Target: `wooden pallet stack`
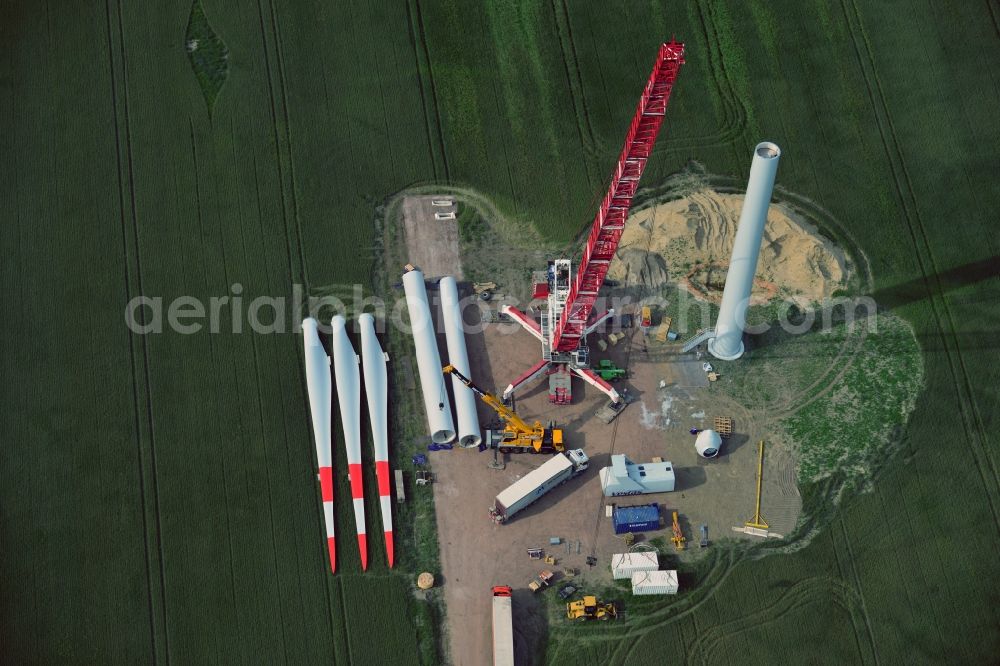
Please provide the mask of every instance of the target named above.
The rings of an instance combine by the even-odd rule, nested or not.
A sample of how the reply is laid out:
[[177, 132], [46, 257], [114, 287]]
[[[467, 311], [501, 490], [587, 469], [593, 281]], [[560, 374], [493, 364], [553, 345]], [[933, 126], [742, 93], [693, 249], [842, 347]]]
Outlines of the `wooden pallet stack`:
[[721, 417], [717, 415], [714, 419], [714, 430], [724, 439], [728, 439], [733, 433], [733, 428], [734, 422], [732, 417], [725, 416]]

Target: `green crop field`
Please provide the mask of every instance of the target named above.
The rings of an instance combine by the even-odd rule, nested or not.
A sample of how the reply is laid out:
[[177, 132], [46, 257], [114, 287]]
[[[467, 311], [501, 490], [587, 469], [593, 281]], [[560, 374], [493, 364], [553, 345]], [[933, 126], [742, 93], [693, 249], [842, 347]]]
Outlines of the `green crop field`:
[[[399, 548], [412, 548], [388, 570], [380, 537], [371, 539], [369, 572], [361, 574], [348, 502], [338, 503], [339, 574], [328, 574], [299, 337], [291, 331], [297, 283], [305, 294], [340, 293], [355, 281], [378, 293], [391, 280], [375, 269], [385, 257], [379, 216], [387, 199], [404, 189], [433, 184], [468, 190], [558, 244], [570, 242], [590, 220], [659, 43], [675, 34], [688, 53], [644, 184], [654, 187], [695, 159], [710, 173], [745, 180], [751, 147], [765, 137], [781, 145], [780, 188], [822, 209], [872, 265], [875, 301], [912, 325], [923, 356], [923, 391], [897, 445], [863, 484], [829, 476], [803, 486], [809, 545], [744, 551], [722, 547], [680, 579], [686, 591], [673, 601], [639, 604], [630, 622], [594, 630], [549, 626], [548, 663], [651, 663], [666, 654], [694, 663], [987, 663], [1000, 654], [997, 595], [1000, 499], [995, 433], [1000, 400], [999, 188], [1000, 12], [994, 2], [737, 1], [567, 2], [238, 2], [234, 0], [44, 3], [12, 0], [0, 4], [0, 202], [0, 285], [9, 320], [0, 330], [0, 652], [5, 663], [324, 662], [366, 664], [441, 663], [437, 606], [415, 599], [411, 574], [437, 565], [427, 496], [397, 514]], [[218, 332], [133, 334], [125, 324], [126, 303], [139, 295], [161, 299], [226, 297]], [[288, 299], [283, 312], [249, 306], [259, 296]], [[278, 331], [254, 334], [246, 324], [257, 315]], [[369, 532], [378, 535], [379, 511], [369, 498]], [[395, 434], [412, 439], [413, 424], [399, 423]], [[338, 473], [338, 497], [349, 496], [345, 475]], [[153, 308], [143, 308], [142, 323], [155, 326]], [[392, 340], [394, 354], [406, 354], [405, 340]], [[335, 466], [347, 464], [338, 438]]]

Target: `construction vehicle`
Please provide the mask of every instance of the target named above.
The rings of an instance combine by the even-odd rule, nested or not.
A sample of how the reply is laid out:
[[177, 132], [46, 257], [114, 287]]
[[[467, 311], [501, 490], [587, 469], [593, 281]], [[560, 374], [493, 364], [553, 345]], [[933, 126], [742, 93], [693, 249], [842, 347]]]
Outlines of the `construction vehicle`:
[[672, 317], [666, 316], [657, 331], [656, 338], [657, 342], [664, 343], [668, 340], [668, 338], [672, 322]]
[[566, 600], [574, 594], [578, 590], [574, 585], [567, 583], [559, 588], [558, 593], [561, 599]]
[[595, 369], [597, 373], [603, 380], [613, 382], [626, 377], [627, 371], [623, 368], [618, 367], [613, 361], [606, 359], [601, 359], [598, 363]]
[[594, 595], [585, 596], [581, 599], [567, 603], [566, 608], [566, 617], [570, 620], [584, 621], [594, 619], [605, 621], [611, 618], [617, 618], [618, 613], [615, 604], [612, 602], [607, 603], [599, 602]]
[[555, 557], [551, 555], [546, 555], [543, 561], [547, 564], [554, 565], [552, 566], [556, 565], [557, 561]]
[[494, 666], [514, 666], [513, 628], [512, 623], [512, 588], [508, 586], [496, 586], [492, 588], [493, 600], [492, 618], [493, 624], [493, 660]]
[[672, 511], [672, 535], [671, 540], [678, 551], [685, 549], [685, 538], [680, 527], [678, 517], [678, 511]]
[[576, 449], [557, 454], [540, 466], [527, 474], [497, 495], [489, 513], [497, 524], [504, 523], [517, 513], [557, 486], [587, 469], [589, 459], [582, 449]]
[[572, 400], [571, 375], [565, 366], [555, 366], [548, 372], [549, 382], [549, 391], [548, 398], [550, 403], [557, 404], [570, 404]]
[[565, 448], [563, 441], [563, 430], [551, 426], [545, 427], [538, 421], [530, 425], [522, 419], [498, 397], [481, 389], [450, 364], [442, 368], [445, 375], [451, 374], [468, 387], [485, 403], [493, 409], [504, 423], [503, 430], [486, 429], [487, 443], [490, 448], [496, 448], [502, 453], [550, 453], [563, 452]]
[[594, 311], [601, 287], [620, 242], [629, 212], [643, 172], [649, 162], [656, 139], [664, 120], [669, 99], [679, 71], [684, 62], [684, 44], [673, 41], [660, 45], [652, 71], [644, 87], [604, 195], [594, 217], [576, 271], [569, 257], [549, 260], [546, 271], [536, 271], [539, 276], [533, 279], [533, 298], [546, 300], [537, 317], [525, 313], [510, 304], [501, 308], [530, 333], [541, 345], [540, 359], [505, 388], [502, 396], [508, 397], [521, 387], [542, 377], [552, 364], [569, 366], [570, 371], [617, 403], [621, 399], [615, 388], [595, 374], [589, 364], [588, 336], [615, 314], [610, 310], [600, 314]]
[[641, 309], [640, 328], [647, 329], [651, 327], [652, 321], [652, 310], [651, 306], [645, 305]]
[[528, 585], [529, 589], [533, 592], [538, 592], [539, 590], [549, 586], [551, 580], [554, 576], [553, 572], [548, 570], [541, 570], [539, 574], [530, 581]]
[[609, 401], [595, 412], [595, 416], [604, 423], [608, 424], [612, 422], [625, 408], [631, 402], [631, 398], [625, 389], [621, 395], [621, 399], [617, 402]]

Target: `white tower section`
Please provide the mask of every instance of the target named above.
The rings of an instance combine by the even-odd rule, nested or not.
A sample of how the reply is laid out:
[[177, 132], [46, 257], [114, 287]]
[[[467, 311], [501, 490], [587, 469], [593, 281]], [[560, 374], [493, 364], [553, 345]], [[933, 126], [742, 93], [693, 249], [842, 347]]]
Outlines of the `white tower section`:
[[416, 357], [427, 418], [432, 441], [439, 444], [452, 441], [455, 437], [455, 429], [445, 385], [435, 331], [428, 301], [423, 273], [418, 270], [410, 270], [404, 274], [402, 279], [416, 352]]
[[715, 336], [708, 344], [708, 350], [715, 357], [724, 360], [735, 360], [744, 354], [743, 333], [767, 214], [781, 151], [775, 143], [763, 142], [755, 147], [744, 203], [739, 220], [715, 332]]
[[[451, 276], [444, 276], [439, 283], [439, 288], [449, 361], [459, 372], [468, 377], [472, 375], [468, 357], [462, 313], [455, 279]], [[453, 375], [452, 382], [458, 430], [459, 445], [464, 448], [478, 447], [482, 440], [477, 412], [477, 399], [473, 391]]]

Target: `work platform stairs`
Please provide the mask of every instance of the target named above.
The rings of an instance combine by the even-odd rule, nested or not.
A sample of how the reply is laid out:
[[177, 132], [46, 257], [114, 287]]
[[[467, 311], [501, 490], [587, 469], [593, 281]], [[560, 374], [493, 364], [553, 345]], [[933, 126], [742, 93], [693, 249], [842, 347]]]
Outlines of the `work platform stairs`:
[[686, 353], [692, 350], [703, 342], [715, 337], [715, 328], [710, 328], [700, 331], [684, 342], [681, 352]]

